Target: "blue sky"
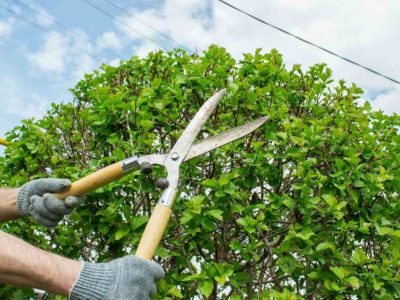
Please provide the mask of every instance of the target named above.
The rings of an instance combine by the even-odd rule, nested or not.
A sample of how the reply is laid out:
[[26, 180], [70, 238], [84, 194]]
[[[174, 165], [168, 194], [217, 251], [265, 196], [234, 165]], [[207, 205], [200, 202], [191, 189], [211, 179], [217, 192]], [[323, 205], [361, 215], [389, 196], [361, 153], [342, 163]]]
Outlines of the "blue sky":
[[[1, 138], [23, 119], [31, 117], [40, 118], [50, 106], [50, 102], [70, 101], [68, 89], [74, 86], [84, 73], [89, 72], [103, 63], [115, 64], [121, 58], [125, 59], [133, 55], [143, 56], [150, 51], [162, 46], [169, 49], [177, 45], [136, 19], [138, 18], [167, 35], [189, 49], [196, 49], [200, 52], [213, 43], [226, 47], [237, 59], [245, 52], [251, 52], [260, 47], [267, 51], [274, 47], [282, 52], [289, 68], [294, 63], [299, 63], [306, 67], [314, 63], [325, 62], [334, 70], [335, 78], [357, 83], [365, 92], [364, 100], [370, 100], [375, 109], [382, 109], [388, 113], [400, 112], [400, 91], [399, 86], [315, 49], [236, 12], [215, 0], [151, 0], [136, 1], [118, 0], [113, 2], [124, 8], [125, 13], [112, 7], [106, 0], [88, 0], [130, 27], [125, 26], [95, 9], [83, 0], [12, 0], [0, 0], [0, 134]], [[314, 0], [277, 0], [273, 1], [255, 0], [250, 1], [230, 0], [229, 2], [267, 21], [395, 78], [400, 79], [400, 61], [398, 57], [400, 50], [400, 5], [399, 1], [345, 0], [318, 1]], [[52, 33], [45, 33], [23, 19], [27, 19]], [[68, 31], [55, 23], [59, 22], [68, 27]], [[143, 34], [158, 44], [144, 39]]]

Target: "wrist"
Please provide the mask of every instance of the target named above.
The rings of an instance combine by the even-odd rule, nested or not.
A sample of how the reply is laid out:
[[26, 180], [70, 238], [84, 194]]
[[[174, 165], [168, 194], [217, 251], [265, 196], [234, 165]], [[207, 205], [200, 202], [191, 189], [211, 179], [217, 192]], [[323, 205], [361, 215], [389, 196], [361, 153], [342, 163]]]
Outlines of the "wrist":
[[[42, 282], [41, 286], [48, 290], [61, 295], [68, 296], [74, 285], [78, 279], [82, 266], [81, 262], [56, 255], [50, 254], [55, 257], [48, 262], [53, 266], [50, 268], [46, 268], [42, 269], [43, 271], [47, 270], [46, 274], [42, 274], [36, 277], [44, 279], [44, 282]], [[51, 268], [52, 272], [48, 272]]]
[[78, 261], [72, 260], [55, 254], [49, 253], [42, 251], [43, 256], [41, 258], [39, 254], [38, 262], [41, 265], [33, 266], [31, 272], [36, 273], [34, 277], [40, 279], [40, 285], [39, 287], [57, 294], [68, 296], [78, 278], [79, 274], [81, 270], [82, 263]]
[[69, 260], [68, 265], [64, 270], [64, 266], [63, 268], [62, 273], [58, 280], [59, 286], [59, 293], [62, 295], [69, 296], [72, 290], [78, 279], [78, 278], [83, 266], [83, 263], [79, 262], [80, 261]]
[[16, 219], [20, 217], [21, 217], [21, 215], [18, 210], [17, 207], [17, 197], [19, 190], [20, 189], [1, 189], [0, 194], [0, 223], [6, 221]]

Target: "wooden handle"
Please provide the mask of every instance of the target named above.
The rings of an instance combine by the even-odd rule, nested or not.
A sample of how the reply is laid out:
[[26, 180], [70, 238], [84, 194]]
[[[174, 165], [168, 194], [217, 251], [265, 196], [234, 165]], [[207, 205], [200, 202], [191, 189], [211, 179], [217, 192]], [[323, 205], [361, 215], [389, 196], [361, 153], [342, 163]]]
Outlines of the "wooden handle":
[[157, 204], [154, 209], [152, 214], [147, 224], [144, 232], [141, 239], [137, 250], [135, 255], [142, 258], [147, 259], [152, 259], [155, 251], [163, 235], [166, 228], [172, 212], [171, 208], [161, 204]]
[[72, 184], [69, 189], [61, 193], [54, 194], [60, 199], [64, 199], [68, 196], [79, 196], [103, 186], [124, 176], [125, 174], [121, 166], [121, 162], [118, 162], [97, 171], [87, 176], [80, 179]]
[[2, 138], [0, 138], [0, 144], [5, 146], [9, 146], [11, 143]]

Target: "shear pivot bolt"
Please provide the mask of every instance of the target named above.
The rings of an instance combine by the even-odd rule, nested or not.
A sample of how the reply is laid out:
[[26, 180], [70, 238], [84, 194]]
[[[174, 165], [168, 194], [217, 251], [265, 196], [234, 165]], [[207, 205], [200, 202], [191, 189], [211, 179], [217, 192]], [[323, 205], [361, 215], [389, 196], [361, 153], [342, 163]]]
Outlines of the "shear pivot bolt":
[[156, 186], [161, 189], [166, 189], [169, 185], [169, 181], [165, 178], [159, 178], [156, 183]]
[[171, 156], [172, 160], [176, 160], [179, 159], [179, 154], [176, 152], [174, 152], [174, 154], [173, 152]]

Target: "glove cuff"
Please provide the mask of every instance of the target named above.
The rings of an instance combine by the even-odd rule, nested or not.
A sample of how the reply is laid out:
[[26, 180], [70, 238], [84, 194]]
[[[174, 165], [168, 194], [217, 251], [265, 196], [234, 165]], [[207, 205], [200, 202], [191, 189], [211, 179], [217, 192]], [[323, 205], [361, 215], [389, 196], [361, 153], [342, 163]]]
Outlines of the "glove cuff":
[[107, 264], [103, 263], [90, 263], [84, 262], [80, 273], [75, 283], [70, 292], [69, 299], [72, 300], [101, 300], [105, 298], [110, 289], [110, 284], [115, 276], [114, 272], [109, 268]]
[[28, 188], [25, 184], [24, 186], [22, 186], [18, 192], [17, 196], [17, 200], [16, 204], [18, 212], [23, 216], [30, 216], [30, 212], [29, 207], [30, 203], [28, 197]]

